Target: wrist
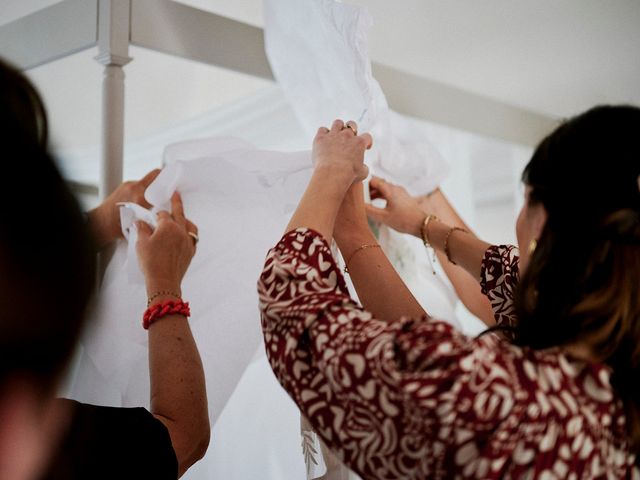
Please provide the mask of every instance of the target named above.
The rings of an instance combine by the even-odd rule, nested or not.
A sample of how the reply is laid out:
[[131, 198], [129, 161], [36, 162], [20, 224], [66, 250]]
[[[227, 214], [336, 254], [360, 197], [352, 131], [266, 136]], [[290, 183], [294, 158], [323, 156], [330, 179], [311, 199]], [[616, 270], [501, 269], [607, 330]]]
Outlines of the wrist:
[[160, 298], [164, 295], [169, 295], [173, 297], [177, 296], [181, 297], [182, 294], [180, 282], [170, 281], [155, 280], [153, 281], [146, 281], [146, 289], [147, 297], [150, 298], [153, 296]]
[[423, 239], [423, 228], [426, 218], [429, 214], [425, 212], [421, 209], [417, 209], [411, 219], [407, 226], [407, 233], [408, 233], [420, 239]]
[[346, 232], [341, 232], [339, 235], [337, 231], [334, 236], [339, 249], [344, 253], [348, 253], [362, 245], [377, 243], [377, 239], [376, 238], [367, 225], [366, 229], [350, 230]]
[[328, 185], [333, 185], [344, 190], [345, 193], [355, 180], [355, 176], [351, 168], [346, 168], [342, 165], [338, 165], [334, 163], [324, 163], [318, 165], [314, 168], [314, 172], [313, 176], [319, 178]]
[[156, 292], [152, 292], [148, 295], [147, 304], [147, 308], [151, 307], [157, 304], [160, 304], [167, 301], [182, 301], [182, 296], [181, 292], [158, 291]]

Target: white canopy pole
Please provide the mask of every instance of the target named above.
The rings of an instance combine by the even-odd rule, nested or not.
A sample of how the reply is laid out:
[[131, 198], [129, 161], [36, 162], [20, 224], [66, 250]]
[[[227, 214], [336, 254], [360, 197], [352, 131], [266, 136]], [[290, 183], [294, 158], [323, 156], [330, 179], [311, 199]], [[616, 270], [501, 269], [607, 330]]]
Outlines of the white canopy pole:
[[103, 88], [102, 95], [102, 130], [99, 193], [100, 200], [106, 198], [122, 181], [123, 173], [125, 93], [124, 73], [123, 66], [127, 64], [133, 59], [129, 57], [130, 19], [130, 0], [100, 0], [98, 22], [98, 44], [99, 52], [95, 59], [104, 66]]

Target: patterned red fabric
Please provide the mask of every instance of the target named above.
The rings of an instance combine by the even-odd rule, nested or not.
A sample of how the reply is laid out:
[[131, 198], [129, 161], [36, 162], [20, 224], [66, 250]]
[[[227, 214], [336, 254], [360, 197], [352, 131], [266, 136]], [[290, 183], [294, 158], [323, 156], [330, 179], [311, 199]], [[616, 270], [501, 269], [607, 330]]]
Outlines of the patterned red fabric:
[[481, 285], [482, 293], [488, 297], [494, 312], [494, 316], [497, 324], [503, 324], [514, 326], [516, 319], [513, 301], [515, 288], [519, 280], [519, 250], [514, 246], [504, 245], [502, 246], [492, 246], [488, 248], [483, 259], [481, 271]]
[[516, 347], [491, 333], [471, 340], [445, 323], [431, 319], [402, 319], [389, 323], [376, 320], [349, 298], [345, 282], [324, 239], [312, 230], [300, 229], [287, 234], [269, 253], [258, 286], [266, 351], [276, 376], [321, 437], [345, 463], [365, 479], [483, 478], [639, 478], [633, 466], [636, 457], [629, 452], [623, 408], [609, 385], [610, 370], [605, 366], [571, 361], [557, 349], [538, 351]]

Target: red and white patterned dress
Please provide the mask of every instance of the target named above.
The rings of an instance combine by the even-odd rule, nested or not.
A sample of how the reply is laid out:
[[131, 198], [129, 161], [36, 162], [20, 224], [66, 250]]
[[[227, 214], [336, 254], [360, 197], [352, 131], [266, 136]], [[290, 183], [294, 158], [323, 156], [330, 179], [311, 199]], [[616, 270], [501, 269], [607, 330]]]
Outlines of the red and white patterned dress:
[[[584, 478], [640, 478], [627, 439], [623, 406], [609, 384], [610, 370], [608, 366], [572, 361], [556, 348], [539, 351], [517, 347], [493, 334], [470, 339], [445, 323], [429, 318], [415, 319], [403, 318], [393, 322], [378, 321], [349, 297], [345, 282], [325, 240], [313, 230], [299, 229], [288, 233], [269, 253], [258, 286], [267, 356], [277, 377], [321, 437], [345, 463], [365, 479], [475, 478], [486, 479], [509, 478], [573, 479]], [[487, 251], [483, 268], [483, 287], [496, 308], [498, 321], [509, 321], [511, 289], [517, 280], [517, 252], [510, 247], [493, 247]]]

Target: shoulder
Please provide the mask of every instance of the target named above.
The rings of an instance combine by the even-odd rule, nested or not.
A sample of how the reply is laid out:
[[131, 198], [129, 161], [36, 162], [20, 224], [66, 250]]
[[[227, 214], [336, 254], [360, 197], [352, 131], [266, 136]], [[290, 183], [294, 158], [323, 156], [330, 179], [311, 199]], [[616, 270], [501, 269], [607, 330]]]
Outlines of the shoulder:
[[144, 408], [123, 408], [92, 405], [65, 399], [60, 399], [72, 412], [68, 429], [61, 443], [61, 448], [51, 469], [52, 473], [48, 478], [95, 478], [95, 472], [102, 472], [102, 478], [119, 478], [127, 476], [138, 478], [176, 478], [178, 465], [169, 434], [165, 426]]

